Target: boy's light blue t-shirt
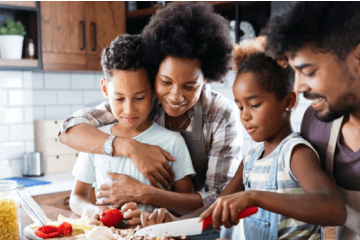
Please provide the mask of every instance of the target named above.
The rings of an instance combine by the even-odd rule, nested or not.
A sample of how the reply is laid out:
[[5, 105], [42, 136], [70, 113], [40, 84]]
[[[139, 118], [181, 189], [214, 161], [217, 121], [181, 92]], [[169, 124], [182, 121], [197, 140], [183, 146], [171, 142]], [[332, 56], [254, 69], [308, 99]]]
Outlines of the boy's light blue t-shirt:
[[[96, 183], [95, 185], [96, 191], [103, 183], [110, 183], [113, 181], [106, 176], [106, 171], [114, 173], [126, 174], [146, 184], [151, 185], [149, 180], [136, 168], [131, 159], [124, 157], [114, 157], [101, 154], [95, 154], [80, 152], [72, 173], [77, 179], [85, 183], [91, 184]], [[133, 138], [139, 142], [158, 146], [170, 153], [177, 161], [174, 162], [168, 161], [175, 174], [175, 181], [178, 181], [188, 175], [195, 176], [195, 171], [192, 164], [190, 154], [183, 138], [180, 133], [172, 131], [158, 125], [157, 123], [153, 122], [152, 126], [140, 134]], [[139, 203], [138, 208], [144, 211], [152, 211], [155, 207], [150, 205], [140, 204]], [[110, 134], [110, 130], [113, 124], [98, 128], [104, 132]]]

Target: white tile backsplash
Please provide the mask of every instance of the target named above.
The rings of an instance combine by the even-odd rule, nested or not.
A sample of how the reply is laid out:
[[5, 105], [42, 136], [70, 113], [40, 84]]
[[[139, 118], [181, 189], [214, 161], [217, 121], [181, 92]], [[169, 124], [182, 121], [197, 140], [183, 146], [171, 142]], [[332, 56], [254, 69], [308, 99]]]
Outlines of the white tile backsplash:
[[25, 89], [31, 89], [33, 85], [32, 76], [32, 72], [28, 71], [24, 71], [23, 74], [23, 85]]
[[45, 88], [48, 89], [70, 89], [70, 74], [60, 73], [48, 73], [44, 75], [45, 84]]
[[71, 107], [69, 106], [46, 106], [45, 109], [45, 117], [46, 119], [53, 118], [65, 118], [69, 117], [72, 113], [71, 111]]
[[34, 72], [32, 75], [32, 88], [35, 89], [43, 89], [44, 87], [44, 75], [45, 74], [41, 73]]
[[22, 88], [23, 86], [23, 78], [22, 80], [23, 75], [21, 71], [0, 71], [0, 88]]
[[84, 92], [84, 103], [85, 105], [89, 105], [96, 106], [97, 103], [105, 100], [105, 99], [101, 91], [99, 90], [89, 90]]
[[23, 142], [17, 141], [19, 142], [14, 142], [0, 143], [0, 160], [13, 159], [17, 159], [22, 158], [22, 156], [25, 151], [25, 143]]
[[33, 103], [35, 106], [40, 105], [57, 105], [57, 94], [58, 92], [54, 90], [45, 90], [47, 91], [39, 90], [34, 90], [33, 93]]
[[24, 140], [26, 141], [30, 141], [34, 139], [34, 125], [32, 124], [26, 124], [22, 125], [11, 125], [10, 128], [10, 140], [13, 141], [20, 141]]
[[65, 91], [65, 90], [63, 91], [58, 91], [58, 101], [59, 105], [69, 105], [82, 104], [83, 98], [83, 92], [79, 90], [69, 90]]
[[32, 106], [33, 98], [32, 94], [33, 94], [32, 90], [9, 90], [9, 105], [12, 106]]
[[[72, 74], [71, 77], [71, 88], [74, 89], [94, 89], [95, 85], [95, 75], [93, 74]], [[99, 82], [100, 84], [100, 79]]]
[[[102, 72], [84, 73], [51, 73], [20, 71], [0, 71], [0, 176], [8, 177], [14, 176], [21, 173], [19, 166], [23, 153], [34, 151], [34, 142], [33, 121], [35, 120], [50, 118], [66, 118], [76, 111], [85, 107], [94, 107], [99, 103], [105, 100], [100, 90], [100, 80], [104, 76]], [[212, 89], [222, 94], [233, 102], [232, 86], [235, 76], [231, 70], [224, 78], [224, 83], [211, 83]], [[303, 113], [311, 102], [299, 95], [299, 104], [293, 115], [292, 120], [294, 130], [299, 131]], [[255, 144], [243, 128], [242, 130], [244, 138], [243, 141], [242, 154], [246, 153], [250, 146]]]
[[6, 124], [23, 123], [24, 121], [24, 119], [23, 108], [2, 108], [4, 107], [0, 108], [0, 124]]
[[1, 125], [3, 126], [0, 126], [0, 142], [8, 142], [9, 140], [9, 127], [5, 125]]
[[7, 106], [8, 104], [8, 94], [7, 90], [4, 90], [0, 89], [0, 106]]
[[44, 106], [40, 106], [38, 107], [34, 107], [33, 110], [33, 120], [35, 120], [44, 119], [45, 117], [45, 108]]

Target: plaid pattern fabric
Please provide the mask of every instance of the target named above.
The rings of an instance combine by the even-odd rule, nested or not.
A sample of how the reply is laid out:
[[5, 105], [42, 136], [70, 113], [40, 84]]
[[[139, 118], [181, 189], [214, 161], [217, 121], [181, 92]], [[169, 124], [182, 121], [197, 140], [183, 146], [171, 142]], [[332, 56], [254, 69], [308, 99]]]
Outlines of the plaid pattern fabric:
[[[229, 100], [220, 94], [212, 91], [209, 85], [205, 84], [201, 96], [201, 100], [203, 115], [203, 135], [205, 139], [206, 151], [208, 158], [208, 167], [206, 175], [205, 187], [204, 191], [197, 192], [203, 197], [204, 206], [210, 205], [217, 198], [220, 193], [230, 181], [233, 175], [240, 163], [240, 150], [242, 143], [242, 128], [239, 116], [239, 111], [235, 103]], [[81, 123], [89, 123], [97, 127], [117, 122], [117, 119], [113, 116], [108, 102], [104, 102], [93, 109], [82, 109], [76, 112], [63, 123], [59, 133], [65, 131], [71, 127]], [[151, 112], [151, 116], [154, 122], [158, 122], [162, 109], [161, 104], [155, 99], [153, 103], [153, 107]], [[189, 109], [188, 113], [191, 119], [193, 116], [193, 109]]]

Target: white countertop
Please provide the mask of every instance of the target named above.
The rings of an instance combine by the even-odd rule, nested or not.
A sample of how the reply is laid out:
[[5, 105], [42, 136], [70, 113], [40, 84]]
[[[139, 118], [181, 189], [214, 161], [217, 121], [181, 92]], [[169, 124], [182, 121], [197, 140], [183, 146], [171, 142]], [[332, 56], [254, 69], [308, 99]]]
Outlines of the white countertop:
[[72, 172], [67, 172], [63, 173], [59, 173], [45, 174], [44, 176], [38, 177], [30, 177], [28, 178], [33, 179], [52, 182], [50, 184], [42, 185], [38, 185], [24, 188], [22, 192], [27, 194], [31, 196], [41, 195], [55, 193], [67, 191], [71, 191], [72, 189], [75, 177], [70, 173]]

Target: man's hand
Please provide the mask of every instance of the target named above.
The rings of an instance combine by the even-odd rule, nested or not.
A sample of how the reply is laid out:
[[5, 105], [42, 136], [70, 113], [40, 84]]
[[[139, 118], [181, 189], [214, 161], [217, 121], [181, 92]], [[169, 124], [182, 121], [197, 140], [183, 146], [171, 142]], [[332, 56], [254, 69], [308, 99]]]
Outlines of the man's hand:
[[141, 223], [143, 227], [162, 223], [175, 221], [180, 220], [177, 218], [168, 211], [167, 209], [163, 208], [157, 208], [151, 213], [147, 212], [143, 212], [141, 215]]
[[124, 174], [112, 173], [106, 172], [107, 176], [111, 179], [116, 181], [109, 184], [103, 184], [101, 185], [97, 194], [97, 198], [103, 198], [95, 204], [100, 205], [114, 204], [114, 208], [118, 208], [118, 209], [127, 203], [134, 202], [140, 202], [142, 193], [142, 187], [151, 187], [148, 185], [144, 184], [137, 180], [129, 176]]
[[[129, 152], [128, 156], [132, 161], [137, 169], [147, 178], [154, 187], [160, 188], [159, 182], [165, 190], [170, 190], [172, 184], [174, 179], [175, 179], [175, 175], [172, 169], [167, 160], [172, 161], [177, 161], [169, 153], [158, 146], [141, 143], [133, 139], [129, 147]], [[116, 146], [116, 138], [113, 145]]]

